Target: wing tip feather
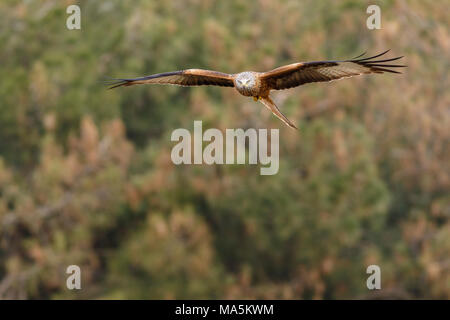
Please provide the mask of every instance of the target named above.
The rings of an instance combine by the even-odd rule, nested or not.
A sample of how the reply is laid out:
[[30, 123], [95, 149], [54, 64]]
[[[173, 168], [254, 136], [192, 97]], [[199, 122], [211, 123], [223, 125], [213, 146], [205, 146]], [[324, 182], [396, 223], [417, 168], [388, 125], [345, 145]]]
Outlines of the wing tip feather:
[[124, 86], [128, 86], [132, 85], [132, 79], [112, 79], [104, 82], [108, 86], [110, 86], [106, 89], [110, 90], [119, 87]]
[[374, 59], [382, 56], [389, 52], [391, 49], [387, 50], [382, 52], [376, 55], [362, 59], [356, 59], [360, 57], [355, 58], [347, 61], [348, 62], [352, 62], [365, 67], [369, 68], [372, 72], [379, 73], [389, 72], [390, 73], [402, 74], [402, 72], [392, 70], [391, 68], [403, 68], [408, 66], [406, 65], [402, 65], [386, 64], [386, 62], [397, 61], [405, 56], [400, 56], [392, 58], [380, 60], [376, 60]]

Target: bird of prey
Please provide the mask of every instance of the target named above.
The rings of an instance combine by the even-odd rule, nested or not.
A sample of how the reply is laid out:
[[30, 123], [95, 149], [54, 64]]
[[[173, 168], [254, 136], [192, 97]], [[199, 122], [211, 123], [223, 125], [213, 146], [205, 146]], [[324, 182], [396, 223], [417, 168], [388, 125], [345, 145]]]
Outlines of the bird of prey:
[[382, 73], [386, 72], [393, 73], [401, 73], [391, 69], [407, 66], [388, 63], [402, 58], [404, 56], [386, 59], [375, 59], [387, 54], [388, 50], [377, 55], [362, 59], [365, 53], [349, 60], [300, 62], [287, 65], [265, 72], [257, 72], [249, 71], [233, 74], [228, 74], [216, 71], [199, 69], [191, 69], [155, 74], [138, 78], [120, 79], [112, 79], [110, 89], [122, 86], [129, 86], [139, 84], [167, 84], [185, 86], [193, 86], [208, 85], [228, 87], [235, 87], [240, 94], [251, 97], [256, 101], [260, 101], [276, 116], [289, 126], [296, 129], [295, 125], [281, 112], [269, 96], [270, 90], [282, 90], [313, 82], [325, 82], [363, 74]]

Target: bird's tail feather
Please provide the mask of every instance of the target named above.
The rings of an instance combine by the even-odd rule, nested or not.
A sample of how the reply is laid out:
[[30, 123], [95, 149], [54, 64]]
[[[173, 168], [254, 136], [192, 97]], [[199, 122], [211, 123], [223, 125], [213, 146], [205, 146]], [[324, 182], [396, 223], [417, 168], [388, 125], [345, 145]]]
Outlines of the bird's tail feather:
[[268, 97], [262, 97], [260, 100], [272, 113], [290, 127], [296, 129], [297, 129], [295, 125], [282, 113], [271, 99], [271, 98], [267, 96]]

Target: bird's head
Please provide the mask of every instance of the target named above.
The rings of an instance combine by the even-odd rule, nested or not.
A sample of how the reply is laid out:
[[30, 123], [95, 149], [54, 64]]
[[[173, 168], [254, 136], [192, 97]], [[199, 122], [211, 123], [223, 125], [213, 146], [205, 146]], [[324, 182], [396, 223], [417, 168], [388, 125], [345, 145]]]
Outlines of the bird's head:
[[238, 74], [236, 78], [236, 83], [237, 87], [244, 88], [250, 88], [254, 86], [255, 84], [255, 79], [252, 73], [250, 72], [243, 72], [239, 74]]

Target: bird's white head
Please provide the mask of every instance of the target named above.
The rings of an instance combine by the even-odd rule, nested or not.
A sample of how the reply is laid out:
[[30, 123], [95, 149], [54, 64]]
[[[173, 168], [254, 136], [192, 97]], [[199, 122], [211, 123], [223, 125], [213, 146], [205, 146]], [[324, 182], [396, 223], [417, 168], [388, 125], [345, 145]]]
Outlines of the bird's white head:
[[236, 86], [243, 89], [246, 88], [251, 88], [255, 86], [255, 79], [254, 75], [250, 72], [241, 72], [243, 73], [239, 73], [236, 78]]

